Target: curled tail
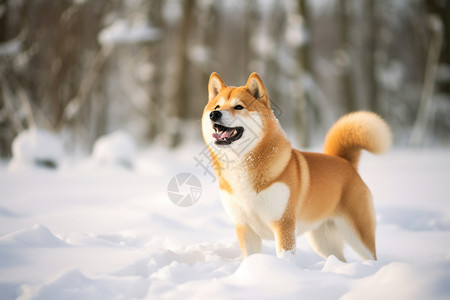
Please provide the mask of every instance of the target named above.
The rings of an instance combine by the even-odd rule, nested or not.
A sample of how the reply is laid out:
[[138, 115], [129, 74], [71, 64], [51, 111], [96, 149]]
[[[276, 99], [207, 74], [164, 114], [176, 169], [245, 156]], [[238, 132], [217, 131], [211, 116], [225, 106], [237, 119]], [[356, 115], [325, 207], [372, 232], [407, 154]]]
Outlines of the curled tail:
[[392, 135], [388, 125], [383, 119], [376, 114], [371, 112], [361, 111], [348, 114], [344, 116], [335, 123], [329, 131], [325, 139], [324, 149], [324, 153], [329, 155], [341, 157], [349, 161], [357, 171], [361, 150], [365, 149], [370, 152], [378, 154], [385, 152], [390, 148], [392, 141]]

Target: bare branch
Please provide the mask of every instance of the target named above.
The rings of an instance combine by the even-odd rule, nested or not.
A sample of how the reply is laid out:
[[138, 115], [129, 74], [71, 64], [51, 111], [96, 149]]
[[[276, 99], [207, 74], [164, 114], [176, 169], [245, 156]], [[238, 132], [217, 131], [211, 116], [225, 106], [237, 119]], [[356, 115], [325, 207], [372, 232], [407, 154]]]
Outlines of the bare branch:
[[98, 52], [94, 58], [92, 65], [88, 72], [82, 81], [79, 88], [77, 95], [73, 98], [69, 102], [65, 107], [61, 118], [58, 122], [56, 128], [58, 131], [65, 123], [74, 119], [87, 99], [90, 91], [95, 81], [99, 74], [100, 69], [102, 68], [106, 60], [111, 53], [114, 47], [107, 46], [103, 46]]
[[435, 84], [437, 70], [439, 58], [442, 49], [443, 35], [443, 26], [442, 21], [437, 15], [433, 14], [429, 16], [429, 23], [431, 34], [430, 42], [428, 52], [424, 83], [421, 96], [418, 113], [412, 132], [410, 143], [411, 146], [418, 146], [423, 143], [430, 112], [431, 110], [433, 93]]

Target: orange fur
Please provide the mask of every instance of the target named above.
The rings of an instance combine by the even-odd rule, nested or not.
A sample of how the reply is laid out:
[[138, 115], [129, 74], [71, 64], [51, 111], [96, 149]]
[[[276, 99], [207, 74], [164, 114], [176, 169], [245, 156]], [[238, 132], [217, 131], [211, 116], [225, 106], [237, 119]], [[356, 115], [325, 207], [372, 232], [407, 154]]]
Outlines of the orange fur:
[[[369, 190], [357, 172], [359, 157], [362, 148], [378, 154], [390, 148], [391, 138], [389, 128], [379, 116], [369, 112], [357, 112], [343, 117], [331, 128], [325, 140], [324, 154], [303, 152], [293, 149], [271, 110], [267, 92], [262, 81], [256, 73], [251, 74], [246, 85], [241, 87], [228, 87], [217, 73], [212, 73], [209, 84], [209, 101], [205, 108], [202, 122], [204, 138], [212, 157], [214, 168], [223, 196], [224, 205], [235, 223], [239, 242], [244, 257], [260, 250], [260, 241], [262, 237], [275, 238], [277, 245], [277, 254], [281, 256], [284, 251], [295, 252], [295, 230], [300, 233], [309, 232], [313, 246], [321, 255], [326, 256], [333, 254], [344, 261], [342, 250], [343, 240], [347, 242], [364, 258], [376, 259], [375, 240], [375, 215]], [[211, 135], [212, 125], [208, 115], [214, 110], [218, 110], [225, 114], [232, 120], [239, 118], [246, 121], [242, 125], [244, 129], [243, 138], [253, 138], [253, 143], [250, 149], [241, 152], [236, 150], [238, 146], [214, 146]], [[226, 167], [221, 158], [225, 154], [233, 157], [233, 162]], [[233, 109], [238, 103], [246, 109], [240, 110]], [[250, 136], [251, 128], [258, 133], [257, 137]]]
[[359, 111], [344, 116], [335, 123], [326, 136], [324, 147], [324, 153], [329, 155], [341, 157], [347, 160], [357, 169], [361, 150], [364, 149], [373, 153], [382, 153], [391, 147], [391, 133], [389, 128], [385, 122], [377, 115], [371, 112]]

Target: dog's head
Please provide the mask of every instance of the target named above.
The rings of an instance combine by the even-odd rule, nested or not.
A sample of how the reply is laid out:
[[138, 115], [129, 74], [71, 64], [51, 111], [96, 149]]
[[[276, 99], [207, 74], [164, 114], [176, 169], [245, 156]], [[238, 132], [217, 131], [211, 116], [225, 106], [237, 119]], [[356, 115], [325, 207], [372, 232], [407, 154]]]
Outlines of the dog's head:
[[202, 121], [202, 129], [204, 139], [209, 148], [217, 153], [223, 151], [231, 150], [236, 156], [241, 156], [255, 147], [262, 139], [269, 129], [271, 123], [277, 122], [270, 107], [269, 98], [261, 78], [255, 73], [251, 74], [245, 86], [237, 87], [228, 87], [222, 79], [217, 73], [212, 73], [209, 81], [208, 90], [208, 102], [204, 110]]

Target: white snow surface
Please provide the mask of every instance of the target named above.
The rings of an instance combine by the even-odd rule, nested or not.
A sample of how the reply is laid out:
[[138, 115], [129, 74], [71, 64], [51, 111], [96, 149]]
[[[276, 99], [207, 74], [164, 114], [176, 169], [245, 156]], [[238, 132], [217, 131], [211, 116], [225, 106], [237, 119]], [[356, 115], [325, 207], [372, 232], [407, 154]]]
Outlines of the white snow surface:
[[[420, 151], [394, 150], [383, 156], [362, 155], [360, 174], [373, 192], [378, 221], [377, 236], [378, 261], [363, 261], [348, 247], [345, 252], [349, 263], [342, 263], [333, 256], [325, 260], [314, 253], [303, 236], [298, 238], [294, 264], [276, 257], [274, 243], [270, 241], [263, 242], [263, 252], [242, 260], [234, 228], [220, 203], [217, 182], [199, 166], [198, 160], [206, 162], [201, 144], [194, 144], [175, 151], [153, 148], [138, 152], [134, 169], [95, 167], [86, 168], [83, 161], [72, 161], [55, 170], [27, 169], [14, 173], [7, 169], [8, 162], [0, 162], [0, 299], [296, 299], [450, 299], [450, 293], [450, 158], [449, 151], [432, 150]], [[183, 172], [190, 172], [199, 178], [202, 184], [202, 196], [195, 205], [185, 208], [176, 206], [168, 199], [167, 186], [172, 177]]]

